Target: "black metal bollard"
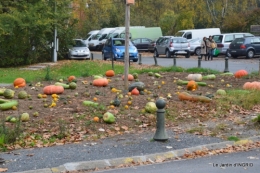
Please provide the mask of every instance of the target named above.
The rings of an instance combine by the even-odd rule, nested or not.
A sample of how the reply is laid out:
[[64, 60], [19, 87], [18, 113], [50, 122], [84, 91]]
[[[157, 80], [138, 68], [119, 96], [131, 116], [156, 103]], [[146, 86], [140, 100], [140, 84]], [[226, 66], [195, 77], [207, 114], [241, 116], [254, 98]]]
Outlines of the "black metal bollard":
[[142, 56], [143, 55], [139, 54], [139, 65], [142, 65]]
[[225, 60], [225, 66], [224, 73], [229, 72], [228, 67], [228, 57], [226, 55]]
[[156, 56], [152, 56], [154, 57], [155, 65], [156, 66], [158, 66], [157, 61], [157, 60]]
[[259, 77], [260, 75], [260, 58], [259, 60]]
[[202, 56], [200, 56], [202, 55], [198, 56], [198, 68], [201, 68], [201, 64]]
[[91, 60], [93, 60], [94, 59], [93, 54], [92, 52], [91, 54]]
[[164, 141], [168, 140], [168, 136], [165, 130], [165, 111], [164, 107], [166, 106], [166, 102], [162, 99], [158, 99], [156, 102], [157, 111], [157, 115], [156, 132], [153, 138], [156, 141]]
[[110, 58], [111, 56], [112, 66], [113, 71], [114, 69], [114, 57], [112, 52], [111, 51]]
[[176, 66], [176, 55], [173, 55], [173, 66]]

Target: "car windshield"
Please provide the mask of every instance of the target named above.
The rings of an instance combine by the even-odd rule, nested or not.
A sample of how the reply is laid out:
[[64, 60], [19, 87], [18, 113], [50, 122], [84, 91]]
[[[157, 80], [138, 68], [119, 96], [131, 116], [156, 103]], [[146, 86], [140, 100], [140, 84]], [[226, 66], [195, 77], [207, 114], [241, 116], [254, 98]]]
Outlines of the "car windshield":
[[178, 32], [176, 33], [175, 34], [176, 37], [180, 37], [185, 33], [183, 32]]
[[91, 38], [94, 40], [96, 40], [100, 38], [101, 36], [101, 34], [97, 34], [93, 37]]
[[245, 39], [243, 38], [239, 38], [235, 39], [232, 43], [233, 44], [239, 44], [239, 45], [243, 44]]
[[180, 38], [180, 43], [187, 43], [188, 42], [187, 39], [183, 38]]
[[89, 34], [86, 36], [86, 40], [88, 38], [93, 34]]
[[116, 33], [109, 33], [106, 37], [105, 39], [112, 38], [118, 38], [118, 35], [120, 34]]
[[86, 45], [83, 41], [79, 40], [74, 40], [74, 44], [73, 47], [86, 47]]
[[[116, 46], [125, 46], [125, 40], [113, 40], [113, 45]], [[129, 39], [129, 46], [132, 46], [133, 45], [131, 41]]]
[[214, 34], [213, 39], [216, 43], [222, 43], [223, 36], [221, 35], [215, 35]]

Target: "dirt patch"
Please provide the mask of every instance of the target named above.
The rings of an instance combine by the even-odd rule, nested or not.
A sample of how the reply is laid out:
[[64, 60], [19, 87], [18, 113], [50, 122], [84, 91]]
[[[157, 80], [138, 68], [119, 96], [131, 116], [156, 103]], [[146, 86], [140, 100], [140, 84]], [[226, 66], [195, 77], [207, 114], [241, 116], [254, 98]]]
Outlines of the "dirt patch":
[[[15, 145], [8, 147], [11, 149], [50, 146], [78, 142], [84, 140], [92, 141], [116, 135], [121, 135], [127, 133], [141, 133], [147, 131], [154, 131], [156, 127], [156, 118], [155, 114], [145, 113], [144, 108], [148, 101], [155, 101], [160, 97], [164, 99], [166, 103], [165, 113], [166, 121], [166, 128], [172, 130], [178, 134], [188, 131], [200, 135], [211, 136], [215, 136], [223, 138], [230, 136], [246, 137], [259, 134], [259, 129], [251, 123], [251, 118], [260, 112], [260, 106], [255, 106], [251, 111], [244, 110], [235, 106], [230, 110], [221, 114], [221, 108], [216, 107], [216, 101], [217, 97], [213, 97], [211, 102], [207, 103], [184, 101], [180, 101], [177, 94], [178, 92], [187, 91], [185, 85], [182, 86], [175, 84], [178, 79], [186, 80], [188, 73], [165, 72], [167, 73], [161, 73], [161, 78], [150, 76], [147, 73], [138, 75], [138, 79], [145, 84], [146, 92], [142, 95], [136, 96], [121, 92], [124, 98], [120, 98], [121, 103], [119, 107], [111, 107], [111, 103], [115, 98], [117, 93], [111, 91], [112, 87], [124, 91], [124, 82], [119, 74], [111, 78], [108, 87], [96, 87], [91, 84], [93, 77], [77, 78], [77, 88], [73, 90], [71, 89], [65, 89], [64, 93], [59, 95], [56, 106], [52, 107], [53, 98], [50, 94], [45, 98], [38, 98], [39, 94], [43, 94], [43, 87], [49, 85], [53, 84], [58, 81], [41, 81], [33, 83], [23, 88], [6, 87], [15, 90], [15, 99], [19, 102], [16, 110], [0, 111], [1, 119], [3, 120], [10, 115], [17, 117], [22, 113], [26, 112], [30, 114], [30, 122], [22, 122], [23, 138], [15, 143]], [[207, 86], [199, 86], [198, 90], [189, 92], [196, 95], [208, 95], [214, 96], [217, 89], [224, 89], [237, 88], [241, 89], [244, 83], [256, 79], [237, 79], [232, 76], [217, 76], [216, 80], [206, 80]], [[112, 124], [107, 124], [102, 120], [103, 114], [108, 111], [112, 113], [116, 116], [116, 123]], [[98, 107], [86, 107], [81, 103], [86, 100], [93, 101], [94, 97], [99, 105]], [[20, 90], [24, 90], [29, 94], [31, 99], [18, 99], [17, 96]], [[93, 122], [95, 116], [99, 117], [99, 122]], [[14, 123], [6, 122], [7, 126], [13, 127]], [[40, 116], [33, 116], [34, 112], [38, 112]], [[168, 94], [172, 96], [167, 98]]]

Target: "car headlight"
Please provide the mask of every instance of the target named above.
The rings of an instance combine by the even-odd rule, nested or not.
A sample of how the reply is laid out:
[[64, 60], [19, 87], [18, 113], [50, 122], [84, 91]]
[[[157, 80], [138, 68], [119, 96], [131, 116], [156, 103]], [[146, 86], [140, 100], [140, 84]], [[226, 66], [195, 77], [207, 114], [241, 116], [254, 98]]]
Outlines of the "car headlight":
[[120, 52], [120, 49], [116, 48], [115, 47], [116, 52]]

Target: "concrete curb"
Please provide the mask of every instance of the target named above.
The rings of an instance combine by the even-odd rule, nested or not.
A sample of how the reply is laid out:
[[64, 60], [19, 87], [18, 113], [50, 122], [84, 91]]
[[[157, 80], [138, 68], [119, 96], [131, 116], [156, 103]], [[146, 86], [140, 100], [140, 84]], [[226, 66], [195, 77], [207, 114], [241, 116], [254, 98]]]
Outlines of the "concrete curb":
[[[152, 154], [141, 156], [136, 156], [120, 158], [109, 159], [101, 160], [88, 161], [78, 162], [74, 162], [66, 163], [58, 167], [48, 168], [44, 169], [32, 170], [20, 172], [15, 172], [18, 173], [36, 173], [34, 172], [41, 173], [63, 173], [67, 171], [86, 170], [91, 170], [96, 168], [101, 169], [112, 166], [116, 167], [117, 166], [134, 162], [136, 163], [141, 162], [147, 162], [145, 161], [152, 162], [150, 163], [156, 162], [157, 159], [172, 159], [176, 158], [181, 157], [186, 153], [189, 152], [191, 153], [198, 150], [208, 149], [209, 150], [222, 149], [227, 147], [228, 146], [237, 144], [237, 142], [229, 141], [224, 141], [226, 142], [215, 143], [197, 146], [195, 147], [187, 148], [165, 152]], [[260, 136], [254, 136], [256, 137], [245, 138], [248, 140], [254, 142], [260, 141]]]

